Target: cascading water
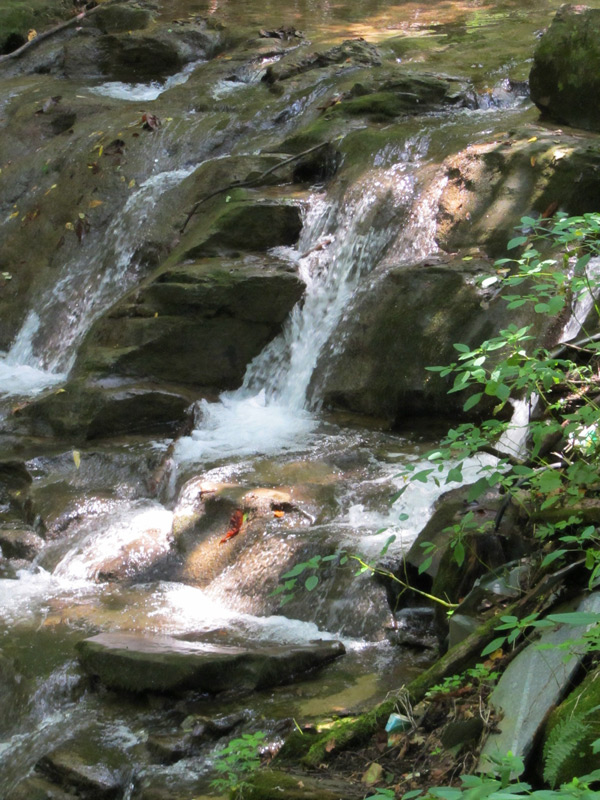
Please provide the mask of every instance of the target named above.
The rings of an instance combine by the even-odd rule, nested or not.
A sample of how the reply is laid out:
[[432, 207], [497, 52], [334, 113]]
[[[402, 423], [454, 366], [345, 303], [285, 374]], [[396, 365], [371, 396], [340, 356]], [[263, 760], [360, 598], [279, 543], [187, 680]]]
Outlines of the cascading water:
[[[305, 298], [293, 310], [282, 334], [270, 343], [248, 367], [242, 386], [237, 392], [224, 394], [218, 403], [201, 402], [199, 409], [199, 422], [191, 436], [180, 439], [174, 454], [179, 461], [197, 461], [237, 454], [265, 453], [296, 447], [317, 427], [318, 420], [308, 409], [307, 395], [311, 378], [320, 355], [334, 333], [362, 279], [380, 262], [390, 245], [397, 241], [399, 228], [414, 218], [423, 223], [426, 209], [433, 221], [435, 210], [433, 202], [427, 208], [419, 196], [418, 171], [425, 152], [422, 137], [407, 142], [392, 167], [370, 170], [335, 203], [327, 196], [315, 194], [310, 199], [300, 240], [296, 249], [277, 247], [277, 254], [290, 260], [306, 284]], [[421, 237], [417, 244], [411, 235], [405, 240], [406, 258], [421, 258], [435, 250], [433, 226], [421, 225]]]
[[29, 390], [40, 389], [64, 379], [75, 359], [77, 346], [95, 318], [136, 281], [138, 270], [133, 258], [136, 251], [146, 240], [156, 220], [154, 213], [158, 198], [180, 183], [195, 170], [195, 166], [158, 172], [143, 182], [127, 200], [121, 213], [116, 216], [104, 237], [109, 247], [86, 248], [84, 254], [64, 264], [61, 276], [34, 304], [7, 355], [0, 363], [0, 376], [4, 373], [22, 377], [22, 382], [2, 383], [2, 393], [20, 394], [23, 382]]

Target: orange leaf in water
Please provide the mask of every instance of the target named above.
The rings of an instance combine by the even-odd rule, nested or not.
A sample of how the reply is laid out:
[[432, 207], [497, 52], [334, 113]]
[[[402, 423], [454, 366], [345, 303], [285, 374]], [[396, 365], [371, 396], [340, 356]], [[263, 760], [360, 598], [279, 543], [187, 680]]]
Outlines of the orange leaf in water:
[[272, 513], [274, 513], [274, 517], [279, 518], [281, 518], [285, 516], [285, 512], [281, 510], [276, 510]]
[[238, 509], [232, 515], [229, 524], [229, 528], [226, 534], [220, 541], [220, 543], [224, 543], [228, 540], [236, 536], [240, 531], [244, 521], [244, 512]]

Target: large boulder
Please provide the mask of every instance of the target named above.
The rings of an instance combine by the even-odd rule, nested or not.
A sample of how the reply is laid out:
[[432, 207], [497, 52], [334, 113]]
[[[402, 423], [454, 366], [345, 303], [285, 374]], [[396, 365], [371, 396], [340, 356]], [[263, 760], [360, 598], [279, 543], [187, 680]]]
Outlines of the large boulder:
[[557, 209], [571, 215], [595, 211], [600, 206], [600, 149], [596, 141], [531, 125], [509, 133], [492, 141], [475, 143], [447, 158], [444, 164], [446, 183], [440, 196], [436, 236], [439, 245], [445, 250], [451, 252], [461, 248], [479, 248], [493, 257], [504, 256], [507, 242], [515, 235], [514, 230], [523, 215], [551, 217]]
[[243, 648], [184, 641], [165, 636], [145, 636], [121, 633], [96, 635], [77, 644], [79, 657], [86, 671], [111, 688], [135, 692], [157, 692], [172, 693], [190, 689], [215, 694], [229, 689], [244, 690], [263, 689], [291, 681], [295, 676], [323, 665], [345, 653], [341, 642], [319, 641], [305, 645], [285, 645], [277, 644]]
[[594, 9], [581, 5], [565, 4], [560, 8], [547, 31], [541, 39], [534, 53], [534, 61], [529, 78], [531, 98], [544, 115], [560, 123], [591, 130], [600, 130], [600, 108], [596, 100], [600, 92], [600, 9]]
[[464, 261], [460, 259], [434, 260], [414, 265], [398, 265], [386, 270], [377, 270], [361, 288], [350, 313], [342, 324], [343, 352], [334, 346], [321, 358], [313, 378], [313, 389], [322, 395], [326, 403], [397, 422], [406, 417], [434, 412], [445, 414], [461, 412], [466, 398], [461, 394], [447, 395], [449, 384], [437, 374], [426, 371], [427, 366], [451, 363], [457, 357], [452, 343], [459, 342], [474, 346], [495, 335], [512, 321], [524, 324], [523, 317], [508, 317], [504, 302], [488, 302], [491, 298], [481, 293], [475, 285], [476, 275], [491, 268], [485, 260]]

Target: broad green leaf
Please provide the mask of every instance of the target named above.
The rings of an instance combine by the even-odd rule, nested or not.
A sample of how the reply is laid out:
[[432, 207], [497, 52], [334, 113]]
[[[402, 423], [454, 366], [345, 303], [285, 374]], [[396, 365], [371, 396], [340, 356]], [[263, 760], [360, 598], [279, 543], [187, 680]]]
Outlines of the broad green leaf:
[[507, 245], [507, 250], [515, 249], [517, 247], [521, 246], [527, 242], [527, 236], [519, 236], [521, 237], [516, 237], [510, 240]]
[[472, 395], [466, 401], [463, 406], [463, 411], [468, 411], [479, 403], [483, 394], [483, 393], [479, 392]]
[[314, 575], [306, 579], [305, 583], [305, 587], [308, 592], [313, 591], [319, 583], [319, 577]]
[[506, 642], [506, 637], [497, 637], [488, 644], [481, 652], [481, 656], [485, 656], [490, 654], [501, 648]]

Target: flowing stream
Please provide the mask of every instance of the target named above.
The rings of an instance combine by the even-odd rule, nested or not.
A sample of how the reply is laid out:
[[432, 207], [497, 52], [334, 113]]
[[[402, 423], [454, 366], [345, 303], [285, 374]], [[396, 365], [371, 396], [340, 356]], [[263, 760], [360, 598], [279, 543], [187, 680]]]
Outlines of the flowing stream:
[[[374, 425], [326, 413], [313, 379], [318, 360], [344, 346], [344, 321], [352, 312], [353, 297], [368, 273], [387, 264], [414, 263], [434, 254], [437, 204], [444, 180], [438, 167], [445, 156], [475, 138], [503, 128], [522, 118], [521, 97], [510, 96], [503, 106], [407, 122], [403, 145], [375, 145], [365, 172], [327, 188], [317, 186], [301, 199], [304, 221], [298, 244], [273, 251], [304, 279], [306, 291], [279, 335], [249, 364], [241, 388], [196, 405], [194, 430], [175, 442], [135, 437], [76, 449], [50, 443], [41, 455], [37, 441], [26, 461], [36, 509], [45, 522], [47, 545], [33, 563], [0, 580], [0, 796], [8, 795], [49, 751], [68, 742], [81, 742], [126, 772], [122, 798], [145, 798], [148, 789], [182, 800], [207, 792], [215, 742], [171, 764], [151, 756], [156, 737], [181, 735], [191, 715], [237, 718], [235, 731], [266, 730], [270, 743], [281, 741], [292, 721], [365, 709], [408, 680], [427, 663], [428, 654], [392, 645], [386, 635], [393, 622], [383, 586], [350, 570], [323, 570], [316, 591], [299, 590], [284, 609], [272, 595], [282, 573], [304, 559], [342, 551], [376, 557], [392, 533], [396, 537], [389, 556], [399, 556], [419, 532], [444, 486], [414, 485], [392, 506], [389, 499], [403, 484], [398, 474], [407, 463], [418, 463], [438, 435], [435, 424], [400, 436]], [[254, 151], [260, 136], [276, 136], [255, 113], [242, 123], [216, 118], [209, 135], [198, 141], [196, 118], [210, 111], [190, 112], [191, 126], [184, 136], [158, 134], [149, 151], [146, 177], [133, 187], [101, 238], [92, 231], [80, 250], [57, 268], [54, 282], [37, 290], [20, 331], [0, 362], [0, 395], [26, 397], [66, 379], [80, 344], [95, 319], [145, 275], [138, 252], [168, 215], [169, 198], [204, 161], [236, 149], [246, 128], [257, 128], [243, 154]], [[318, 638], [342, 640], [348, 653], [317, 677], [249, 696], [199, 697], [191, 701], [121, 696], [94, 688], [83, 676], [74, 655], [74, 643], [103, 630], [164, 634], [216, 643], [306, 643]], [[174, 551], [173, 532], [193, 507], [196, 486], [214, 486], [233, 507], [247, 492], [288, 492], [298, 513], [265, 519], [234, 558], [218, 543], [194, 554], [209, 576], [196, 580], [194, 561]], [[331, 36], [374, 35], [410, 24], [408, 10], [394, 23], [395, 4], [374, 2], [365, 11], [359, 4], [318, 4]], [[115, 103], [152, 102], [187, 88], [202, 63], [196, 62], [170, 80], [148, 84], [103, 83], [80, 90]], [[265, 60], [241, 79], [216, 82], [209, 89], [216, 102], [240, 96], [260, 78]], [[421, 10], [424, 36], [453, 36], [451, 13], [441, 7]], [[169, 482], [159, 501], [146, 488], [154, 469], [163, 459], [169, 462]], [[280, 7], [263, 9], [264, 3], [250, 3], [245, 11], [253, 19], [280, 17]], [[240, 4], [212, 1], [206, 11], [235, 17]], [[500, 83], [508, 70], [503, 59], [485, 74]], [[299, 23], [310, 25], [314, 4], [299, 4]], [[470, 462], [463, 476], [467, 483], [489, 456]], [[172, 15], [186, 6], [183, 1], [167, 4]]]

